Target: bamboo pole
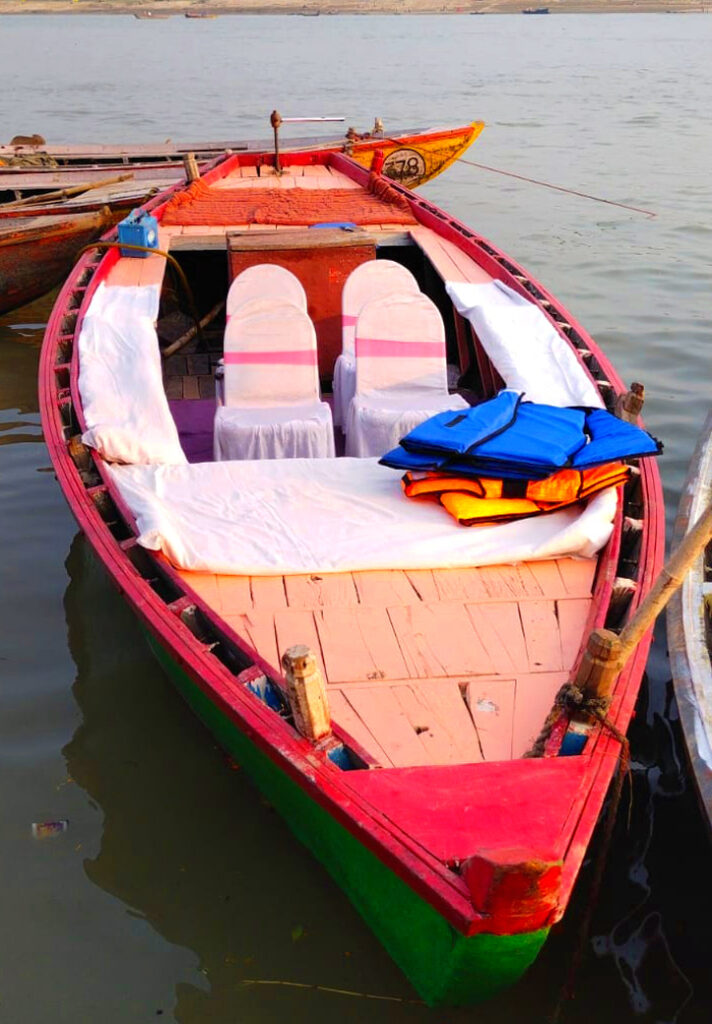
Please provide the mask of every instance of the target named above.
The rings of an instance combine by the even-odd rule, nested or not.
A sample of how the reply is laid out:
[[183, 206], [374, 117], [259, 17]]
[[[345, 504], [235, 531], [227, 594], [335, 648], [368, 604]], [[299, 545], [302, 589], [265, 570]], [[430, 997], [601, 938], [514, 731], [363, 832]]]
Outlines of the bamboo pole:
[[181, 349], [193, 339], [197, 334], [199, 329], [203, 328], [213, 321], [225, 306], [225, 300], [221, 300], [202, 318], [180, 337], [173, 342], [161, 351], [161, 356], [166, 359]]
[[712, 538], [712, 503], [710, 503], [686, 535], [659, 574], [653, 586], [635, 613], [619, 634], [607, 629], [596, 629], [591, 634], [575, 682], [586, 698], [608, 698], [616, 678], [627, 662], [643, 637], [680, 585], [691, 566]]
[[132, 172], [92, 183], [86, 183], [55, 191], [27, 197], [0, 205], [0, 211], [40, 203], [68, 198], [91, 190], [132, 179], [134, 175]]

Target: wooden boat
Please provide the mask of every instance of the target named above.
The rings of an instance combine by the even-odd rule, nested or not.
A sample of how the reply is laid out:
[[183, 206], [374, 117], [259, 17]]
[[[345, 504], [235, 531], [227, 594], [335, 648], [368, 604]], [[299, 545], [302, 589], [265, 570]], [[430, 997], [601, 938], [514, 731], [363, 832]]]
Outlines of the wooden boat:
[[94, 240], [115, 221], [107, 207], [91, 212], [46, 216], [27, 216], [0, 222], [0, 314], [22, 306], [45, 293], [61, 281], [68, 271], [82, 246]]
[[[0, 201], [101, 180], [111, 171], [120, 172], [130, 166], [137, 185], [166, 187], [184, 178], [183, 155], [193, 151], [200, 162], [211, 161], [227, 150], [258, 154], [271, 152], [274, 146], [264, 140], [251, 141], [172, 143], [125, 146], [108, 145], [18, 146], [0, 146]], [[300, 138], [282, 142], [282, 151], [346, 151], [365, 168], [369, 166], [376, 148], [383, 150], [386, 158], [385, 172], [409, 187], [417, 187], [441, 173], [459, 158], [481, 133], [485, 123], [478, 121], [463, 126], [428, 129], [405, 129], [397, 131], [328, 139]], [[26, 157], [32, 158], [44, 153], [53, 166], [17, 166]]]
[[[642, 458], [611, 508], [602, 550], [576, 559], [554, 547], [516, 564], [467, 549], [462, 566], [447, 567], [428, 542], [404, 554], [407, 498], [401, 497], [396, 475], [384, 485], [399, 508], [390, 521], [396, 538], [369, 527], [365, 491], [342, 506], [343, 519], [320, 510], [318, 495], [350, 474], [387, 473], [371, 459], [339, 458], [213, 463], [214, 371], [223, 355], [221, 307], [230, 281], [257, 264], [299, 278], [316, 332], [323, 395], [328, 395], [342, 339], [342, 288], [354, 269], [381, 256], [409, 269], [446, 319], [451, 405], [496, 395], [503, 380], [469, 319], [456, 313], [445, 283], [508, 290], [543, 322], [577, 379], [610, 409], [625, 387], [591, 337], [546, 289], [490, 242], [437, 207], [337, 152], [284, 155], [281, 176], [268, 159], [234, 154], [187, 189], [173, 189], [145, 206], [157, 218], [160, 249], [179, 260], [193, 292], [205, 334], [202, 348], [171, 350], [149, 408], [177, 437], [166, 395], [185, 450], [198, 466], [116, 466], [80, 439], [96, 439], [82, 387], [107, 356], [82, 356], [104, 303], [151, 300], [162, 289], [157, 336], [170, 342], [176, 291], [164, 282], [165, 258], [122, 259], [115, 248], [83, 256], [64, 285], [49, 321], [41, 358], [39, 388], [44, 434], [60, 485], [92, 548], [142, 623], [151, 648], [179, 691], [343, 889], [424, 999], [433, 1004], [470, 1004], [515, 982], [535, 958], [551, 927], [564, 914], [614, 773], [620, 746], [610, 730], [574, 722], [563, 706], [549, 714], [592, 626], [619, 627], [644, 598], [661, 562], [664, 543], [660, 480], [654, 463]], [[189, 477], [192, 501], [210, 498], [212, 474], [253, 474], [240, 493], [261, 495], [253, 533], [247, 515], [230, 513], [217, 545], [257, 542], [272, 514], [290, 524], [269, 529], [264, 544], [271, 567], [238, 560], [237, 571], [204, 569], [147, 547], [142, 515], [123, 489], [127, 479], [164, 473]], [[651, 642], [649, 633], [616, 681], [608, 717], [618, 730], [627, 730]], [[320, 681], [312, 659], [294, 644], [308, 645], [326, 683], [321, 728], [306, 727], [304, 707], [287, 696], [304, 665], [308, 687]], [[247, 366], [284, 361], [288, 381], [313, 359], [286, 357], [277, 341], [270, 349], [236, 360]], [[366, 568], [360, 543], [357, 566], [337, 561], [338, 537], [353, 543], [354, 533], [379, 550]], [[293, 569], [294, 550], [325, 543], [329, 564]], [[144, 388], [155, 362], [156, 335], [145, 355], [134, 358]], [[448, 525], [447, 543], [481, 544], [474, 533]], [[306, 535], [298, 534], [292, 502], [306, 502]], [[276, 507], [270, 483], [277, 473], [284, 506]], [[118, 404], [125, 425], [136, 391]], [[203, 504], [200, 522], [207, 530], [214, 506]], [[438, 519], [446, 514], [434, 505], [423, 510]], [[288, 316], [308, 316], [289, 305]], [[233, 309], [228, 325], [241, 322]]]
[[[712, 824], [712, 660], [712, 543], [698, 558], [685, 578], [682, 587], [671, 600], [667, 614], [668, 645], [674, 686], [681, 724], [694, 779], [708, 823]], [[674, 530], [674, 542], [676, 546], [712, 500], [712, 413], [709, 414], [699, 439], [682, 493]]]

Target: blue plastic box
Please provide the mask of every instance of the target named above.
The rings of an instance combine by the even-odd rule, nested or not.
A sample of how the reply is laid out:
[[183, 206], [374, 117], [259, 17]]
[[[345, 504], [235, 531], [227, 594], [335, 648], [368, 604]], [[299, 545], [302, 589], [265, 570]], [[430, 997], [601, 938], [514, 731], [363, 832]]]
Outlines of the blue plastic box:
[[[153, 249], [158, 247], [158, 226], [156, 218], [148, 214], [141, 214], [139, 210], [133, 210], [128, 216], [118, 223], [118, 239], [120, 243], [146, 246]], [[120, 252], [122, 257], [146, 258], [151, 254], [146, 251], [126, 249], [121, 248]]]

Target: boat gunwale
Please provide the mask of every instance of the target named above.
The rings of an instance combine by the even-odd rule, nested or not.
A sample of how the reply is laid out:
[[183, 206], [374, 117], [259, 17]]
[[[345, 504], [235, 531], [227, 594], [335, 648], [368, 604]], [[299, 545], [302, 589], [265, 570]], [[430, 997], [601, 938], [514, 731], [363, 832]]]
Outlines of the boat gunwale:
[[[465, 935], [487, 930], [487, 917], [474, 909], [463, 881], [348, 787], [348, 776], [317, 755], [314, 748], [235, 681], [235, 674], [215, 658], [205, 659], [206, 648], [176, 615], [165, 616], [166, 604], [127, 557], [126, 546], [116, 540], [101, 517], [68, 452], [61, 421], [55, 365], [62, 318], [68, 313], [67, 304], [76, 289], [75, 281], [92, 263], [86, 254], [69, 277], [50, 317], [41, 359], [40, 398], [47, 441], [60, 482], [77, 521], [117, 585], [156, 638], [209, 697], [217, 699], [225, 713], [318, 802]], [[564, 823], [565, 892], [557, 912], [561, 916], [601, 808], [618, 757], [617, 742], [599, 732], [591, 737], [584, 758], [587, 778], [571, 810], [576, 824]], [[521, 288], [510, 270], [495, 261], [498, 254], [517, 270], [574, 329], [619, 394], [623, 384], [597, 345], [549, 293], [507, 256], [431, 204], [393, 183], [408, 199], [418, 220], [435, 218], [438, 235], [451, 236], [464, 251], [474, 246], [481, 266], [486, 256], [499, 276], [538, 303], [530, 291]], [[627, 727], [647, 651], [648, 637], [617, 683], [612, 718], [621, 728]], [[599, 555], [597, 619], [605, 620], [619, 554], [622, 511], [619, 506], [613, 542]], [[639, 603], [646, 594], [647, 562], [660, 559], [659, 524], [654, 516], [645, 516], [641, 551], [646, 571], [630, 606]], [[88, 302], [117, 254], [114, 250], [93, 264], [92, 277], [85, 287], [72, 335], [76, 340]], [[157, 568], [214, 623], [217, 617], [168, 564]], [[135, 527], [132, 515], [121, 500], [98, 455], [92, 451], [91, 459], [120, 513]], [[642, 460], [640, 480], [652, 509], [660, 488], [657, 468]], [[74, 415], [84, 425], [77, 383], [77, 346], [73, 345], [69, 386]], [[252, 662], [265, 666], [257, 653], [219, 622], [215, 632], [226, 635]], [[238, 154], [218, 162], [207, 177], [211, 181], [226, 174], [246, 156]], [[183, 183], [178, 183], [143, 207], [159, 215], [169, 198]], [[329, 155], [330, 166], [347, 160], [351, 178], [369, 174], [358, 165], [337, 153]], [[575, 347], [546, 307], [542, 307], [569, 345]]]

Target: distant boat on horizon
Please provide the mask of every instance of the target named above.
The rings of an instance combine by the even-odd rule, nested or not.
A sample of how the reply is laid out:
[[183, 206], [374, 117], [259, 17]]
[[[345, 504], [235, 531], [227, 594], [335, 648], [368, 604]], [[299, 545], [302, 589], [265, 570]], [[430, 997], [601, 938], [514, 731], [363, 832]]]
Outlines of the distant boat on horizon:
[[551, 10], [547, 7], [540, 7], [538, 8], [527, 8], [522, 10], [522, 13], [530, 15], [539, 14], [549, 14]]

